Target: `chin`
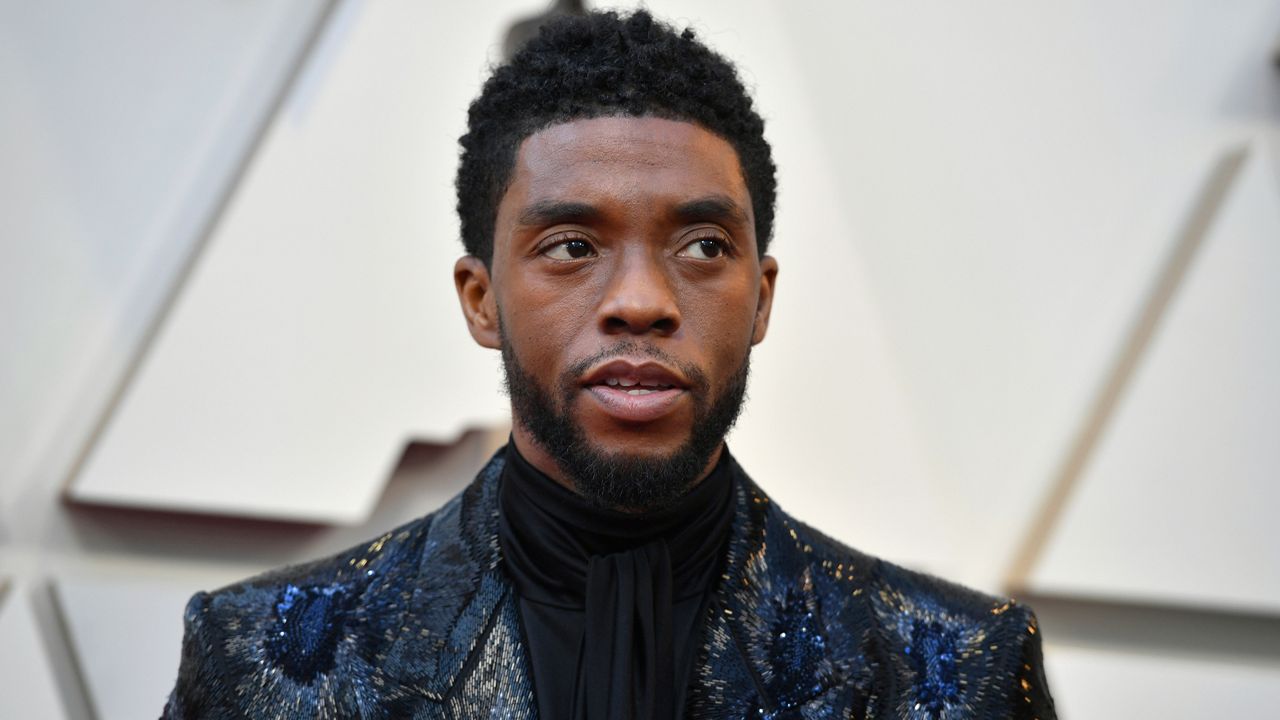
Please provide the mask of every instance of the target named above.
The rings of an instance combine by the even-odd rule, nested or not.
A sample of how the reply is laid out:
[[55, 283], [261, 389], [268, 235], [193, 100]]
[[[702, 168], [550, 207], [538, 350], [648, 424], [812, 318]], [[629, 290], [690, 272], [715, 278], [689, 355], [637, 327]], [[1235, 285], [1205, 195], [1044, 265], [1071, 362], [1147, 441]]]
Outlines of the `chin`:
[[619, 459], [650, 460], [661, 460], [673, 457], [682, 451], [689, 442], [690, 433], [672, 434], [657, 432], [650, 428], [625, 428], [595, 433], [588, 430], [585, 434], [589, 446], [595, 452], [603, 456]]

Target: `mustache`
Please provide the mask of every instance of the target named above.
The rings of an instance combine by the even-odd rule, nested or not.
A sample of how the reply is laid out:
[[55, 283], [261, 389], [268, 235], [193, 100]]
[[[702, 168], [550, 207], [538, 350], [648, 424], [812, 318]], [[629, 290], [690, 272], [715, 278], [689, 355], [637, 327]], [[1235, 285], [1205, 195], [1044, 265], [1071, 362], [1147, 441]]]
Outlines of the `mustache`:
[[562, 377], [562, 387], [567, 388], [576, 388], [580, 380], [590, 369], [610, 360], [624, 358], [630, 359], [641, 358], [651, 359], [671, 367], [678, 368], [694, 390], [705, 393], [709, 390], [710, 384], [706, 374], [698, 366], [680, 360], [669, 354], [653, 343], [624, 340], [601, 350], [570, 365]]

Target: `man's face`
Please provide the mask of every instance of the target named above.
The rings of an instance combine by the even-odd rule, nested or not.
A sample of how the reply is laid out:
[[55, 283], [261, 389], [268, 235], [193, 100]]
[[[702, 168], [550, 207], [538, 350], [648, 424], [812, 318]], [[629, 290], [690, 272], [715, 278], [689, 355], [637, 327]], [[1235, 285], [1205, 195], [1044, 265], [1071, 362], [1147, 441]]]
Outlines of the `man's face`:
[[764, 338], [777, 268], [773, 258], [758, 258], [750, 198], [735, 151], [725, 140], [691, 123], [653, 118], [594, 118], [554, 125], [525, 139], [518, 152], [510, 185], [497, 210], [493, 258], [487, 270], [471, 257], [460, 261], [454, 274], [473, 335], [482, 345], [503, 349], [517, 444], [534, 465], [601, 504], [641, 508], [665, 505], [709, 470], [742, 400], [750, 347]]

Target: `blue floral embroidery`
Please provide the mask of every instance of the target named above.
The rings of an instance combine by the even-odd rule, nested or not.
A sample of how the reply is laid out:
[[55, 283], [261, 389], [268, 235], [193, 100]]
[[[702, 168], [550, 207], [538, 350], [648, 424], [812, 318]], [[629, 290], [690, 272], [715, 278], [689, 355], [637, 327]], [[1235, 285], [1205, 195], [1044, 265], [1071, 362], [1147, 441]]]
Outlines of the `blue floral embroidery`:
[[276, 622], [267, 640], [268, 649], [275, 663], [291, 678], [302, 683], [309, 683], [318, 675], [331, 669], [334, 665], [336, 649], [341, 636], [346, 612], [351, 603], [352, 595], [345, 586], [340, 584], [303, 588], [287, 583], [276, 604]]
[[825, 663], [825, 641], [819, 629], [812, 596], [789, 587], [782, 602], [775, 601], [771, 639], [763, 639], [761, 644], [767, 647], [770, 664], [775, 668], [777, 683], [773, 689], [781, 708], [794, 707], [819, 694], [830, 681]]
[[909, 664], [919, 680], [917, 691], [922, 709], [936, 717], [950, 704], [956, 702], [960, 695], [960, 682], [957, 670], [958, 638], [957, 629], [938, 620], [926, 619], [916, 619], [911, 622], [909, 644], [904, 648]]

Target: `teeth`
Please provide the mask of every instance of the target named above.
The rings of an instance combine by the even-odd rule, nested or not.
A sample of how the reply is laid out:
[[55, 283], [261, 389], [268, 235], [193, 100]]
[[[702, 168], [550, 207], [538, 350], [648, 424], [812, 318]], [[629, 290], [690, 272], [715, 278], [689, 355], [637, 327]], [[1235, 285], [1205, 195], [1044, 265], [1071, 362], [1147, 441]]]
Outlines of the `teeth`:
[[627, 391], [627, 394], [632, 396], [645, 395], [655, 392], [654, 390], [642, 389], [632, 389]]
[[[656, 391], [661, 390], [669, 389], [673, 386], [655, 381], [613, 378], [608, 378], [604, 381], [607, 386], [614, 387], [630, 388], [638, 386]], [[632, 394], [641, 394], [636, 391], [628, 391]]]

